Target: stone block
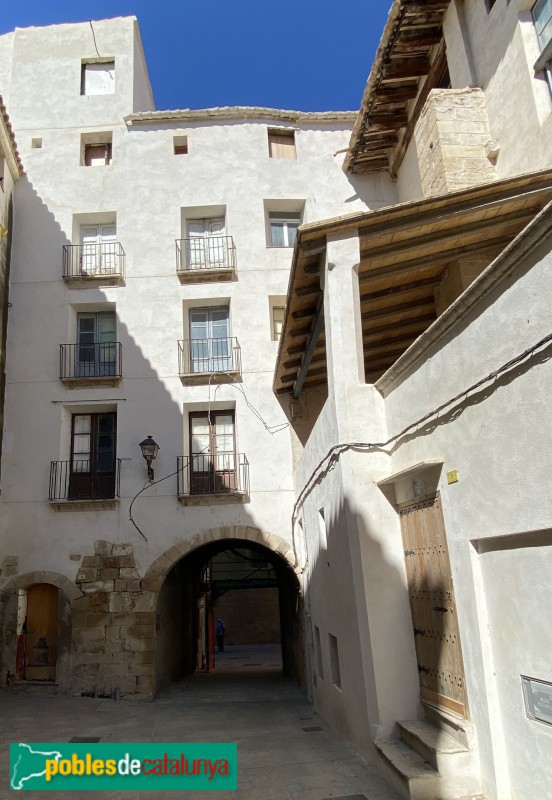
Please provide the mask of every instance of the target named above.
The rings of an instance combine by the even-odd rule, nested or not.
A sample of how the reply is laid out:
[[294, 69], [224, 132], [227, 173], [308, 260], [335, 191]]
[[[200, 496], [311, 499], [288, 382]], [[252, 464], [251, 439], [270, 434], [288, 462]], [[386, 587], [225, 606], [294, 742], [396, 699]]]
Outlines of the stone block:
[[80, 643], [76, 649], [76, 653], [80, 654], [77, 659], [81, 660], [80, 655], [87, 654], [93, 656], [95, 661], [99, 660], [97, 655], [106, 653], [106, 645], [105, 641], [86, 641]]
[[141, 593], [133, 593], [134, 601], [133, 610], [137, 612], [150, 611], [155, 608], [156, 595], [152, 592], [146, 592], [142, 591]]
[[118, 569], [119, 565], [119, 561], [118, 558], [111, 556], [101, 556], [101, 565], [102, 569]]
[[71, 618], [73, 627], [74, 630], [80, 628], [86, 628], [88, 624], [88, 619], [89, 615], [88, 611], [74, 611]]
[[155, 666], [153, 661], [146, 663], [138, 664], [134, 658], [133, 665], [133, 670], [134, 674], [141, 675], [149, 675], [153, 676], [155, 672]]
[[99, 574], [98, 576], [100, 580], [104, 581], [117, 579], [120, 571], [116, 568], [103, 568], [99, 570]]
[[134, 610], [134, 596], [127, 592], [117, 592], [112, 594], [109, 599], [109, 610], [112, 612], [128, 612]]
[[142, 589], [148, 591], [153, 592], [157, 592], [161, 588], [166, 576], [154, 570], [149, 570], [146, 574], [142, 579]]
[[110, 625], [105, 628], [105, 635], [107, 639], [114, 640], [121, 638], [121, 627], [117, 625]]
[[100, 612], [107, 612], [109, 609], [109, 599], [111, 595], [107, 593], [99, 592], [99, 593], [92, 595], [88, 598], [89, 600], [89, 608], [94, 611]]
[[92, 612], [87, 615], [86, 623], [87, 627], [105, 627], [111, 625], [111, 616], [107, 613], [96, 612]]
[[154, 653], [152, 649], [151, 651], [137, 652], [132, 653], [133, 659], [133, 663], [137, 665], [143, 665], [154, 664]]
[[112, 554], [113, 544], [105, 540], [97, 540], [94, 544], [94, 553], [103, 556], [108, 556]]
[[138, 623], [137, 615], [133, 612], [116, 612], [111, 615], [112, 625], [133, 625]]
[[[134, 614], [135, 620], [135, 624], [143, 625], [150, 624], [155, 624], [156, 618], [156, 613], [153, 611], [142, 611]], [[134, 624], [132, 623], [126, 623], [129, 624]]]
[[123, 651], [109, 654], [110, 663], [114, 664], [120, 664], [129, 666], [135, 664], [135, 654], [131, 652]]
[[122, 555], [117, 559], [119, 568], [134, 568], [136, 567], [134, 555], [130, 554], [128, 555]]
[[134, 568], [120, 568], [118, 571], [119, 574], [118, 577], [124, 580], [131, 580], [139, 578], [139, 572]]
[[74, 611], [86, 611], [90, 610], [91, 606], [91, 601], [92, 597], [84, 596], [74, 599], [72, 602], [72, 607]]
[[84, 628], [73, 631], [73, 641], [76, 645], [86, 641], [92, 641], [105, 640], [106, 634], [106, 628]]
[[100, 565], [100, 558], [97, 554], [93, 556], [84, 556], [82, 564], [82, 568], [90, 567], [94, 567], [98, 568]]
[[114, 653], [123, 652], [124, 650], [123, 641], [120, 639], [106, 639], [106, 653], [110, 654]]
[[16, 556], [6, 556], [3, 560], [3, 566], [7, 567], [8, 566], [18, 566], [18, 557]]
[[81, 585], [81, 590], [85, 593], [112, 593], [114, 590], [114, 581], [96, 581], [84, 582]]
[[130, 544], [114, 544], [112, 547], [112, 555], [117, 557], [133, 555], [133, 546]]
[[124, 640], [124, 649], [127, 651], [132, 651], [145, 652], [154, 650], [154, 638], [142, 638], [138, 637], [128, 636]]
[[3, 575], [7, 577], [10, 576], [14, 576], [18, 574], [18, 567], [13, 565], [8, 565], [10, 566], [5, 566], [3, 569]]
[[148, 638], [153, 635], [153, 626], [150, 624], [143, 624], [127, 627], [121, 627], [121, 634], [122, 638], [126, 640], [129, 637]]
[[98, 574], [98, 569], [92, 565], [88, 567], [83, 567], [79, 568], [76, 578], [77, 583], [89, 582], [93, 582], [97, 580]]

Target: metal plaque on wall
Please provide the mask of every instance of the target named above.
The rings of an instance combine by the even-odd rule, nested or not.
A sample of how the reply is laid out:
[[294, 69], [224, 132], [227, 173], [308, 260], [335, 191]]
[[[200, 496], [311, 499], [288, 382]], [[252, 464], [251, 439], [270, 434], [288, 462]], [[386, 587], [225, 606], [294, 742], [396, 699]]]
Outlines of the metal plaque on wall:
[[533, 719], [552, 725], [552, 683], [534, 679], [521, 675], [526, 712], [528, 718]]

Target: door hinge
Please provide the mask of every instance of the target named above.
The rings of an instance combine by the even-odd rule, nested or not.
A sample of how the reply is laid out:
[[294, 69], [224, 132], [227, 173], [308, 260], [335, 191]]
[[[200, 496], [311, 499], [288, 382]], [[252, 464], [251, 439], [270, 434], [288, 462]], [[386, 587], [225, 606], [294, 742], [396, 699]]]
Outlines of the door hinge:
[[405, 557], [410, 556], [416, 555], [414, 550], [405, 550], [404, 553]]

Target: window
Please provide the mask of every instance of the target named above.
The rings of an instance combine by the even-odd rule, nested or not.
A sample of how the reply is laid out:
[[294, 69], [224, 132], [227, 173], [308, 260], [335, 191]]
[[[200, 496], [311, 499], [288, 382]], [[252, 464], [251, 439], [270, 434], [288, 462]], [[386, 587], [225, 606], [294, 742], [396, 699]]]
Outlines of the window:
[[292, 160], [296, 160], [295, 131], [291, 130], [279, 129], [274, 130], [268, 129], [268, 142], [269, 154], [271, 158], [275, 158]]
[[272, 306], [272, 339], [275, 341], [279, 341], [283, 328], [284, 319], [285, 313], [285, 306]]
[[324, 678], [324, 674], [322, 657], [321, 642], [320, 631], [318, 627], [319, 626], [315, 626], [315, 637], [314, 641], [317, 670], [318, 675], [320, 678]]
[[533, 9], [533, 17], [540, 47], [542, 52], [540, 57], [535, 64], [534, 68], [536, 72], [545, 72], [549, 86], [552, 92], [552, 0], [538, 0]]
[[237, 487], [234, 411], [232, 410], [205, 412], [192, 412], [189, 417], [190, 427], [190, 456], [191, 460], [190, 479], [190, 494], [203, 494], [235, 491]]
[[80, 275], [85, 276], [115, 275], [119, 270], [119, 251], [116, 239], [116, 226], [112, 224], [92, 225], [82, 226], [80, 230]]
[[173, 138], [174, 154], [177, 155], [183, 155], [188, 154], [188, 144], [186, 136], [176, 136]]
[[41, 149], [42, 147], [42, 138], [36, 137], [37, 138], [32, 138], [31, 143], [32, 149]]
[[77, 354], [76, 377], [103, 377], [116, 375], [116, 325], [115, 312], [108, 311], [93, 313], [79, 313], [77, 317]]
[[116, 458], [116, 414], [112, 412], [95, 414], [73, 414], [71, 432], [71, 454], [68, 499], [72, 500], [85, 499], [106, 499], [115, 497]]
[[114, 86], [115, 76], [115, 63], [113, 60], [103, 62], [83, 63], [81, 71], [81, 95], [100, 95], [113, 94], [115, 90]]
[[324, 508], [320, 508], [319, 511], [319, 546], [321, 550], [327, 550], [327, 533]]
[[217, 306], [213, 307], [191, 309], [189, 312], [191, 371], [197, 373], [224, 371], [232, 370], [232, 341], [230, 337], [229, 306]]
[[84, 149], [83, 166], [106, 166], [111, 163], [112, 151], [112, 145], [110, 141], [105, 143], [95, 144], [85, 144]]
[[328, 635], [329, 641], [330, 654], [332, 677], [332, 682], [337, 688], [341, 688], [341, 681], [339, 657], [338, 645], [337, 638], [331, 634]]
[[293, 247], [295, 243], [297, 229], [301, 222], [301, 212], [281, 211], [269, 211], [270, 245], [274, 247]]
[[191, 269], [223, 269], [227, 264], [227, 252], [225, 230], [225, 223], [223, 218], [210, 218], [206, 219], [191, 219], [187, 221], [188, 247], [188, 261]]

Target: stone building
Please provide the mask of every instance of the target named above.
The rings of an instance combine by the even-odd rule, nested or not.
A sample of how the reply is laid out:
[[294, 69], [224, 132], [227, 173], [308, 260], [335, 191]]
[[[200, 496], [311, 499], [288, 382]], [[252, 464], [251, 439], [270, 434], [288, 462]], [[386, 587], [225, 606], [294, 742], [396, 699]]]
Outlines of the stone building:
[[[155, 111], [135, 18], [17, 30], [0, 38], [0, 83], [27, 170], [16, 186], [1, 504], [1, 679], [54, 683], [63, 691], [131, 694], [149, 697], [187, 671], [213, 667], [213, 587], [236, 581], [236, 565], [247, 564], [262, 577], [243, 594], [249, 607], [278, 603], [284, 670], [304, 684], [318, 711], [410, 798], [516, 800], [545, 796], [550, 777], [550, 648], [551, 499], [547, 481], [552, 445], [549, 420], [552, 156], [550, 0], [394, 0], [359, 111], [312, 113], [247, 107]], [[261, 636], [253, 619], [247, 636]]]

